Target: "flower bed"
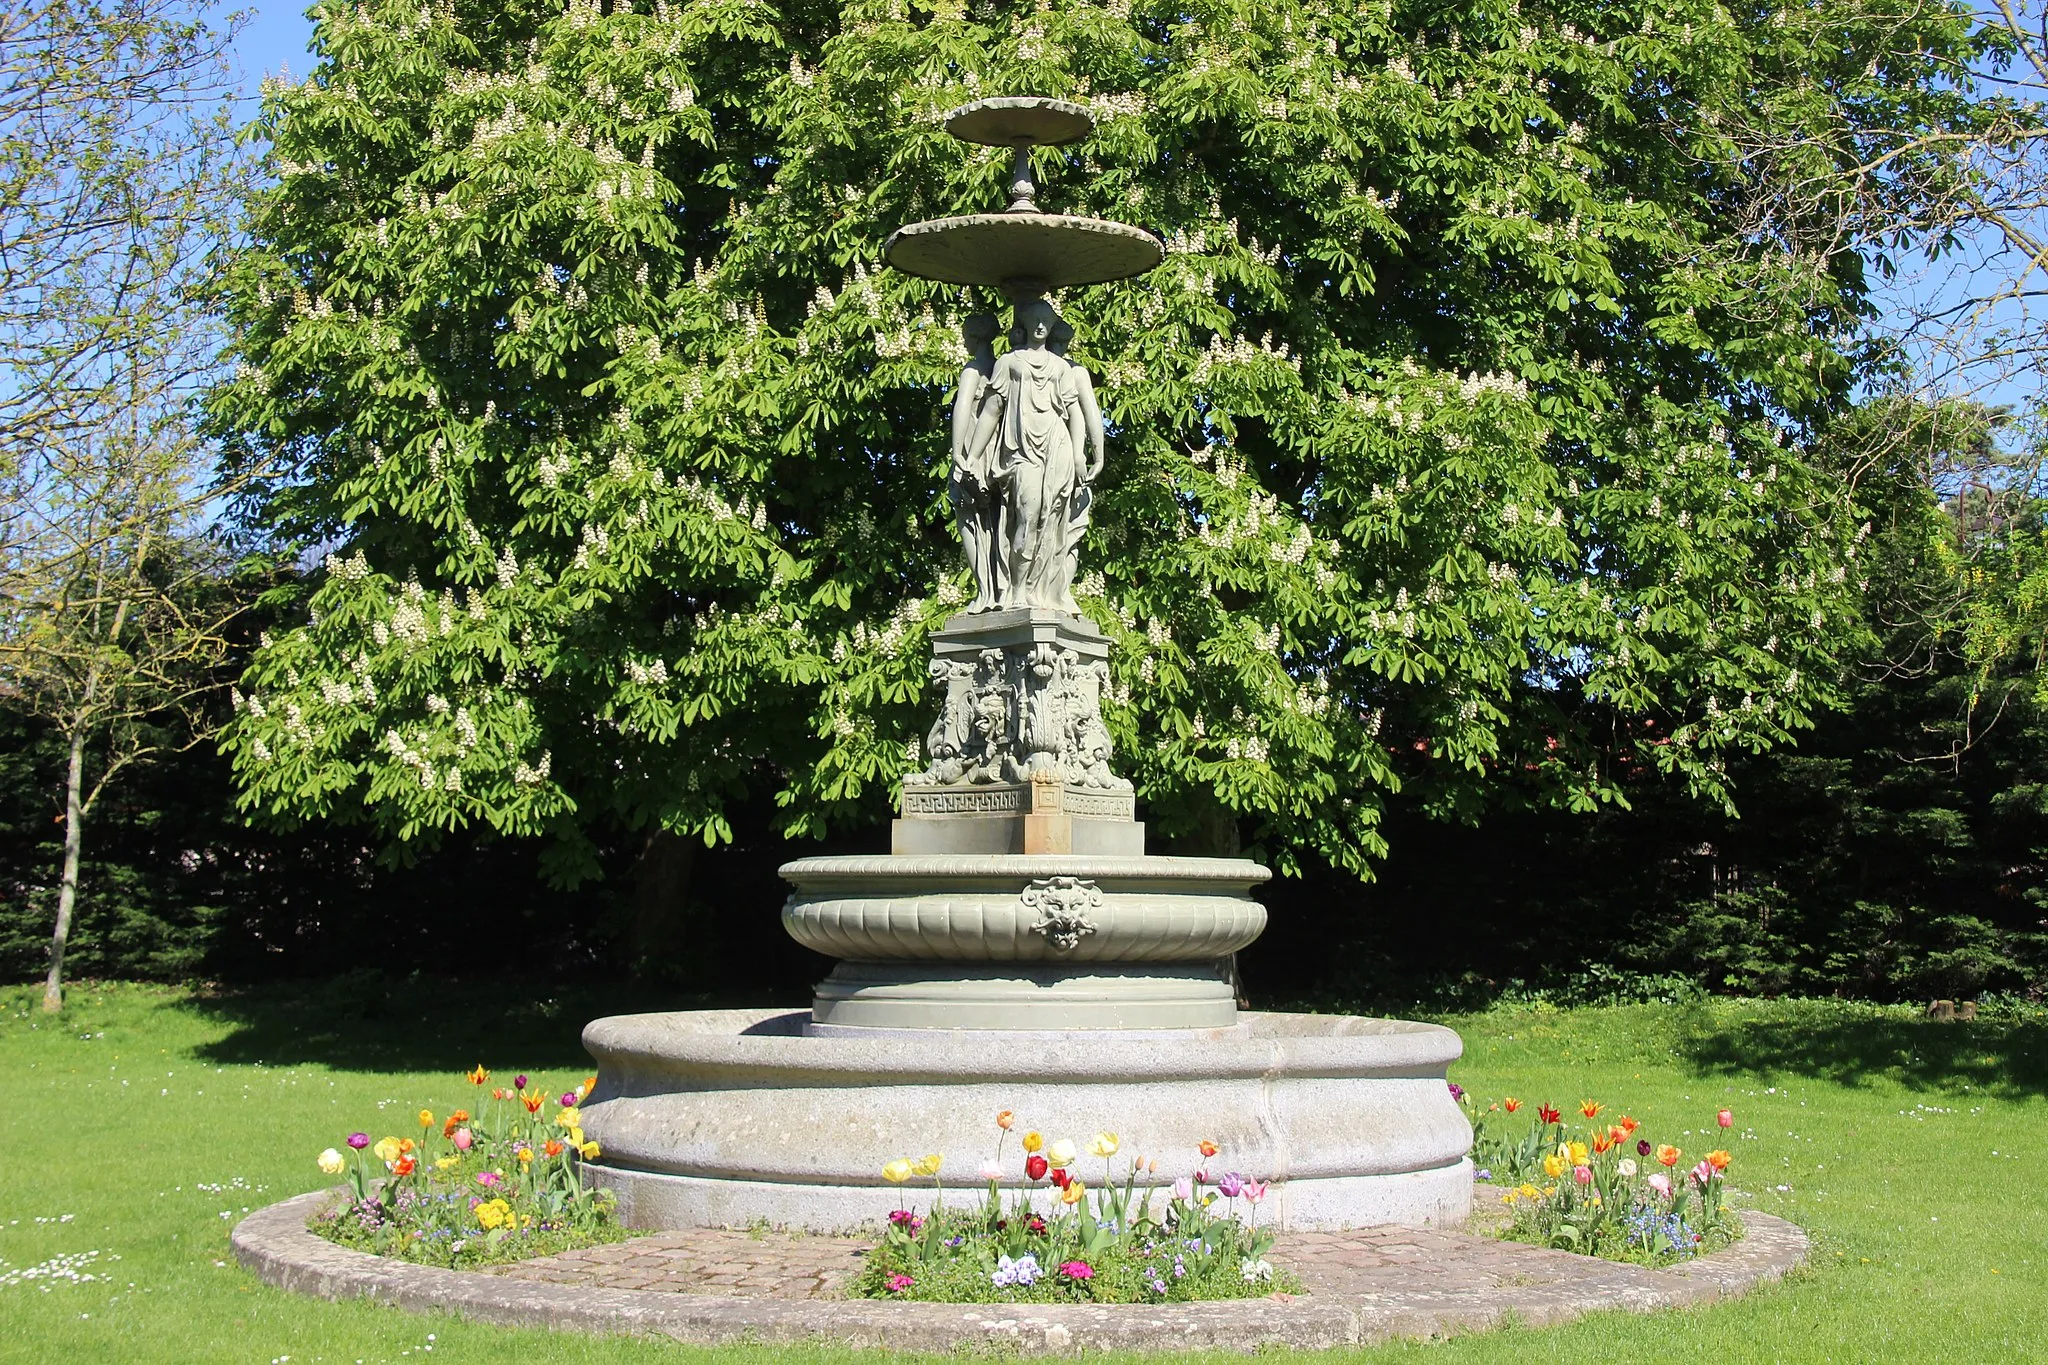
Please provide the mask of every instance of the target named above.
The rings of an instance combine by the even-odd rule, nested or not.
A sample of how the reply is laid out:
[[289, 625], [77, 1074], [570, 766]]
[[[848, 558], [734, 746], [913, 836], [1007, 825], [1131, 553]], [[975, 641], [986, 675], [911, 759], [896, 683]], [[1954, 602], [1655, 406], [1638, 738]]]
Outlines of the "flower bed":
[[[1155, 1181], [1157, 1161], [1130, 1157], [1118, 1182], [1112, 1164], [1121, 1147], [1115, 1133], [1099, 1132], [1081, 1149], [1068, 1139], [1047, 1142], [1039, 1132], [1026, 1132], [1020, 1140], [1021, 1180], [1009, 1175], [1002, 1154], [1015, 1117], [1009, 1110], [998, 1116], [997, 1154], [978, 1171], [987, 1191], [974, 1205], [949, 1209], [939, 1202], [940, 1154], [894, 1160], [883, 1168], [885, 1178], [900, 1185], [922, 1177], [934, 1181], [934, 1205], [925, 1217], [899, 1208], [854, 1286], [856, 1296], [976, 1303], [1037, 1302], [1156, 1303], [1254, 1297], [1295, 1288], [1295, 1280], [1265, 1259], [1273, 1237], [1257, 1227], [1257, 1208], [1268, 1186], [1232, 1172], [1211, 1178], [1204, 1170], [1166, 1186]], [[1079, 1166], [1084, 1155], [1102, 1160], [1102, 1180], [1090, 1189]], [[1205, 1161], [1221, 1155], [1215, 1143], [1199, 1144]]]
[[349, 1177], [344, 1201], [311, 1223], [312, 1231], [348, 1248], [454, 1269], [519, 1260], [622, 1239], [632, 1234], [617, 1221], [611, 1194], [584, 1184], [581, 1162], [598, 1157], [598, 1145], [585, 1139], [577, 1108], [596, 1078], [558, 1096], [518, 1075], [511, 1089], [499, 1087], [482, 1096], [490, 1074], [480, 1066], [466, 1076], [479, 1092], [477, 1113], [458, 1108], [441, 1120], [424, 1108], [417, 1115], [420, 1137], [386, 1136], [373, 1142], [367, 1132], [352, 1133], [345, 1142], [350, 1154], [329, 1147], [316, 1160], [324, 1174]]
[[[1591, 1099], [1582, 1101], [1572, 1122], [1556, 1105], [1535, 1105], [1533, 1124], [1518, 1134], [1497, 1136], [1487, 1130], [1528, 1107], [1510, 1096], [1479, 1110], [1455, 1085], [1453, 1091], [1472, 1113], [1475, 1133], [1473, 1154], [1479, 1177], [1507, 1187], [1499, 1196], [1511, 1215], [1502, 1237], [1657, 1268], [1729, 1246], [1743, 1235], [1740, 1221], [1725, 1206], [1725, 1174], [1732, 1160], [1727, 1149], [1710, 1150], [1684, 1171], [1685, 1151], [1674, 1143], [1658, 1141], [1626, 1113], [1609, 1122], [1600, 1122], [1607, 1107]], [[1733, 1113], [1723, 1108], [1715, 1118], [1720, 1129], [1732, 1127]]]

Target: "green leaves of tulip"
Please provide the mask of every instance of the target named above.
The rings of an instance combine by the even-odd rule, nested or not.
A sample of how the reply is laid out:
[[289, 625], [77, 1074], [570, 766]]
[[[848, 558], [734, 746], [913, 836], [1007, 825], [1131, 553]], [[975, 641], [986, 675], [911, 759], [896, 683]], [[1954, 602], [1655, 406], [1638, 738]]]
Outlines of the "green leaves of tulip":
[[1078, 595], [1116, 644], [1110, 724], [1158, 835], [1217, 847], [1241, 831], [1284, 869], [1305, 856], [1364, 871], [1393, 792], [1457, 814], [1494, 795], [1591, 807], [1656, 771], [1717, 794], [1725, 750], [1780, 742], [1825, 703], [1854, 585], [1857, 518], [1843, 483], [1803, 452], [1811, 427], [1852, 381], [1842, 329], [1860, 307], [1856, 264], [1750, 236], [1728, 125], [1828, 130], [1887, 117], [1944, 117], [1933, 74], [1964, 39], [1946, 11], [1882, 23], [1887, 60], [1865, 71], [1881, 26], [1856, 3], [1754, 18], [1703, 6], [1138, 5], [630, 3], [396, 5], [318, 7], [319, 68], [305, 83], [270, 87], [259, 124], [277, 175], [232, 274], [240, 369], [209, 406], [232, 461], [287, 451], [298, 472], [250, 501], [251, 519], [318, 552], [300, 623], [259, 650], [229, 745], [250, 809], [283, 818], [362, 812], [389, 837], [418, 840], [469, 822], [556, 841], [561, 876], [589, 871], [593, 830], [660, 826], [719, 841], [744, 795], [771, 791], [792, 834], [880, 818], [930, 721], [925, 635], [964, 600], [965, 575], [944, 501], [943, 410], [971, 297], [881, 267], [883, 238], [906, 221], [1000, 205], [1004, 155], [947, 138], [936, 115], [973, 97], [1028, 90], [1086, 102], [1100, 123], [1092, 141], [1043, 158], [1043, 203], [1145, 224], [1169, 243], [1159, 270], [1063, 299], [1113, 427]]

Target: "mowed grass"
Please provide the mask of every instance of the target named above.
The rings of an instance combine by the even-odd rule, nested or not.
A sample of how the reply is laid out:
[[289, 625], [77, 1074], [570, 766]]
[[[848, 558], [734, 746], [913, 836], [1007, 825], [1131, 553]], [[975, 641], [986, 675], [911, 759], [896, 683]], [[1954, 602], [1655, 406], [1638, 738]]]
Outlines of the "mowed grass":
[[[565, 1087], [588, 1071], [575, 1039], [585, 1016], [627, 1007], [615, 994], [533, 1001], [512, 986], [399, 985], [360, 978], [214, 999], [160, 986], [79, 985], [61, 1017], [44, 1016], [28, 988], [0, 990], [0, 1360], [157, 1362], [575, 1362], [843, 1360], [863, 1353], [815, 1347], [687, 1349], [666, 1342], [501, 1329], [374, 1306], [307, 1301], [263, 1286], [231, 1261], [227, 1232], [243, 1211], [324, 1184], [312, 1158], [356, 1127], [402, 1133], [421, 1106], [442, 1114], [472, 1094], [458, 1071], [480, 1060], [503, 1075], [518, 1067]], [[1964, 1024], [1927, 1024], [1909, 1012], [1829, 1002], [1719, 1002], [1592, 1009], [1505, 1008], [1456, 1020], [1468, 1049], [1454, 1076], [1483, 1100], [1506, 1094], [1568, 1106], [1595, 1097], [1695, 1151], [1726, 1144], [1736, 1153], [1731, 1176], [1756, 1207], [1797, 1220], [1816, 1238], [1811, 1267], [1738, 1303], [1656, 1315], [1600, 1314], [1559, 1329], [1503, 1331], [1441, 1343], [1336, 1354], [1341, 1359], [1544, 1360], [1867, 1361], [2048, 1360], [2048, 1012], [2015, 1013]], [[57, 1262], [92, 1280], [24, 1276]], [[1708, 1132], [1720, 1107], [1736, 1113], [1733, 1133]]]

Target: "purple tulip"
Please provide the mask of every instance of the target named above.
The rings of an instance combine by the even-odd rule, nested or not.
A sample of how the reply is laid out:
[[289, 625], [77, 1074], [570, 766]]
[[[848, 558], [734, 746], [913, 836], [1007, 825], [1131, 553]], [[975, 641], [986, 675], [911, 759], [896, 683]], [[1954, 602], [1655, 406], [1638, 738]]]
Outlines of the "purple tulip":
[[1217, 1182], [1217, 1190], [1227, 1198], [1236, 1198], [1244, 1191], [1244, 1178], [1236, 1172], [1224, 1174]]
[[1448, 1088], [1454, 1101], [1462, 1102], [1465, 1092], [1462, 1086], [1454, 1082], [1448, 1084]]
[[1637, 1148], [1639, 1156], [1649, 1156], [1653, 1150], [1652, 1144], [1647, 1140], [1640, 1140], [1637, 1144]]
[[357, 1132], [350, 1135], [347, 1139], [347, 1145], [353, 1149], [360, 1150], [370, 1145], [370, 1139], [367, 1133]]
[[515, 1077], [515, 1087], [521, 1090], [525, 1089], [528, 1083], [528, 1076], [521, 1074]]
[[574, 1107], [578, 1102], [578, 1097], [575, 1092], [564, 1092], [560, 1098], [560, 1102], [563, 1107]]

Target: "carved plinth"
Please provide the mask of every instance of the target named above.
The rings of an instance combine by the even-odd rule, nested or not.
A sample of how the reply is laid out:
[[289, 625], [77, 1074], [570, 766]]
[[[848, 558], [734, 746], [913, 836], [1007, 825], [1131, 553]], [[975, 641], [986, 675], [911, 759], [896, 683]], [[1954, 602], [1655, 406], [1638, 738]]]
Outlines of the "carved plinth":
[[928, 768], [905, 781], [900, 818], [893, 823], [892, 852], [908, 855], [1033, 853], [1137, 856], [1143, 853], [1143, 825], [1135, 820], [1135, 792], [1111, 767], [1111, 741], [1099, 707], [1108, 676], [1108, 642], [1087, 618], [1039, 608], [1014, 608], [956, 616], [934, 635], [931, 675], [940, 690], [941, 712], [927, 738]]

